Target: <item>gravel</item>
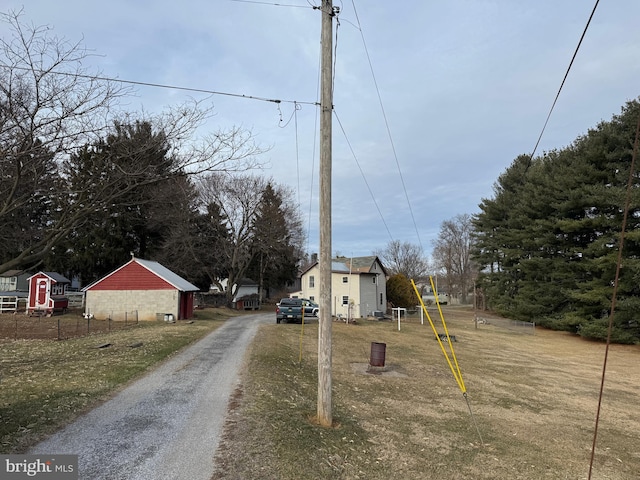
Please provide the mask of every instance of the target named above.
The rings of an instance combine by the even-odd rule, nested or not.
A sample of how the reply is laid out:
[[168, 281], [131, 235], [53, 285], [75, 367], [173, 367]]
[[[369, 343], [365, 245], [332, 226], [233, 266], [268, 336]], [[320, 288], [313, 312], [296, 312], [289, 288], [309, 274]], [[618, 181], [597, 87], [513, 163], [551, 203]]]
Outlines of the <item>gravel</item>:
[[273, 314], [253, 314], [230, 318], [222, 327], [170, 359], [152, 372], [130, 385], [108, 401], [31, 449], [28, 454], [78, 454], [80, 479], [95, 480], [144, 480], [169, 479], [210, 480], [215, 468], [214, 458], [224, 424], [229, 400], [238, 380], [245, 352], [260, 324], [274, 322]]

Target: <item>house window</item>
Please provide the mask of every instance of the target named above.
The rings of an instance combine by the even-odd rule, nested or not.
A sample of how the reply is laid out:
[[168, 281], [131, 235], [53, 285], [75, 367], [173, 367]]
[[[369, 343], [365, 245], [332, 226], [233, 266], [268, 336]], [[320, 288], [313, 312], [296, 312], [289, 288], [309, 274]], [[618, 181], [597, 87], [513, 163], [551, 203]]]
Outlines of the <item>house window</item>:
[[315, 298], [314, 296], [310, 296], [309, 299], [310, 301], [315, 302]]
[[372, 282], [373, 284], [377, 284], [377, 276], [373, 277], [372, 278]]
[[349, 277], [346, 276], [342, 277], [342, 283], [348, 283], [348, 278]]
[[309, 288], [314, 288], [315, 286], [315, 280], [314, 276], [310, 276], [309, 279]]
[[382, 307], [383, 303], [383, 295], [384, 294], [380, 293], [380, 304]]
[[348, 305], [349, 301], [349, 297], [347, 296], [343, 296], [342, 299], [342, 305]]

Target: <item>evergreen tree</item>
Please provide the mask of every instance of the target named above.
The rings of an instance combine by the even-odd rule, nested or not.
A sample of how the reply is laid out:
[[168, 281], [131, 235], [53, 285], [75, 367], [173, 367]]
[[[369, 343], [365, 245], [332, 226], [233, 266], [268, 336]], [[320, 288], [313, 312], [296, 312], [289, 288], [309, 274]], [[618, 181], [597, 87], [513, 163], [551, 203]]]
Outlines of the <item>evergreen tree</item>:
[[[610, 313], [618, 249], [636, 124], [640, 110], [638, 102], [631, 102], [609, 122], [603, 122], [563, 150], [550, 152], [533, 160], [526, 156], [519, 156], [494, 187], [495, 198], [481, 202], [481, 211], [474, 219], [476, 248], [473, 256], [482, 269], [479, 281], [490, 307], [516, 318], [531, 320], [551, 327], [575, 331], [587, 337], [603, 339], [606, 335], [605, 326]], [[638, 229], [640, 218], [640, 196], [635, 175], [624, 247], [623, 267], [618, 285], [618, 303], [614, 320], [616, 341], [637, 341], [640, 333], [633, 318], [633, 311], [640, 302], [638, 277], [640, 252]]]
[[[68, 200], [72, 206], [94, 205], [94, 211], [86, 216], [69, 234], [64, 242], [53, 248], [46, 261], [48, 266], [80, 278], [82, 284], [86, 284], [113, 270], [130, 258], [131, 254], [144, 258], [152, 258], [157, 255], [170, 231], [171, 219], [182, 215], [183, 202], [181, 198], [180, 183], [185, 181], [173, 168], [172, 160], [168, 155], [169, 147], [162, 132], [154, 132], [151, 124], [147, 122], [137, 122], [131, 125], [116, 123], [113, 132], [94, 146], [86, 146], [71, 156], [64, 166], [64, 172], [72, 193]], [[119, 192], [116, 202], [112, 200], [114, 190]]]
[[281, 193], [275, 190], [270, 181], [265, 187], [252, 224], [253, 236], [252, 249], [254, 253], [253, 260], [247, 273], [259, 284], [260, 296], [261, 300], [275, 289], [281, 288], [294, 281], [298, 273], [297, 267], [300, 259], [296, 254], [296, 246], [292, 243], [295, 227], [299, 228], [295, 218], [287, 218]]

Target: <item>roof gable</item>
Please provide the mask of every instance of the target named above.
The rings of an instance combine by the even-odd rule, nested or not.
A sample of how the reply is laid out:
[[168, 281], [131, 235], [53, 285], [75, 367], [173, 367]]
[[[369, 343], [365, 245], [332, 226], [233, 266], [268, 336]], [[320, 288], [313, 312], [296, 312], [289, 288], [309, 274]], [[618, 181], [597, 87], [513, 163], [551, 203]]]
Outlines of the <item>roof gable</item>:
[[113, 272], [91, 284], [84, 288], [83, 292], [91, 289], [100, 290], [159, 290], [176, 289], [180, 291], [197, 291], [200, 289], [193, 285], [167, 268], [156, 262], [136, 258], [132, 258], [131, 260]]

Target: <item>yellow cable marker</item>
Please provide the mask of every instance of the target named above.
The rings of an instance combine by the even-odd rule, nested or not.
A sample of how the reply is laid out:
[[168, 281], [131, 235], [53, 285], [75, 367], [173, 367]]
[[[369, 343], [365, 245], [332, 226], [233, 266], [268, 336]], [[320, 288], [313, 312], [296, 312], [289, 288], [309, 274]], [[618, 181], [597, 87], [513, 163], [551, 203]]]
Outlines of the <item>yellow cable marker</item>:
[[437, 306], [451, 352], [455, 366], [452, 363], [434, 324], [425, 306], [413, 279], [410, 280], [422, 309], [426, 316], [439, 344], [447, 362], [467, 404], [470, 414], [475, 426], [480, 439], [481, 444], [484, 445], [482, 437], [470, 405], [465, 386], [460, 369], [442, 311], [440, 305], [437, 292], [434, 285], [431, 275], [429, 278], [434, 294]]
[[304, 330], [304, 311], [305, 313], [304, 305], [302, 305], [302, 315], [301, 326], [300, 341], [300, 345], [299, 350], [300, 348], [299, 357], [299, 363], [303, 362], [302, 361], [302, 349]]
[[[455, 364], [455, 369], [434, 324], [424, 304], [421, 296], [412, 278], [411, 282], [422, 309], [426, 316], [437, 340], [448, 364], [457, 383], [463, 394], [465, 394], [466, 390], [457, 360], [454, 353], [451, 341], [438, 300], [437, 293], [434, 288], [434, 290], [436, 301], [443, 325], [445, 325], [445, 331]], [[430, 276], [431, 285], [433, 289], [433, 282]]]

